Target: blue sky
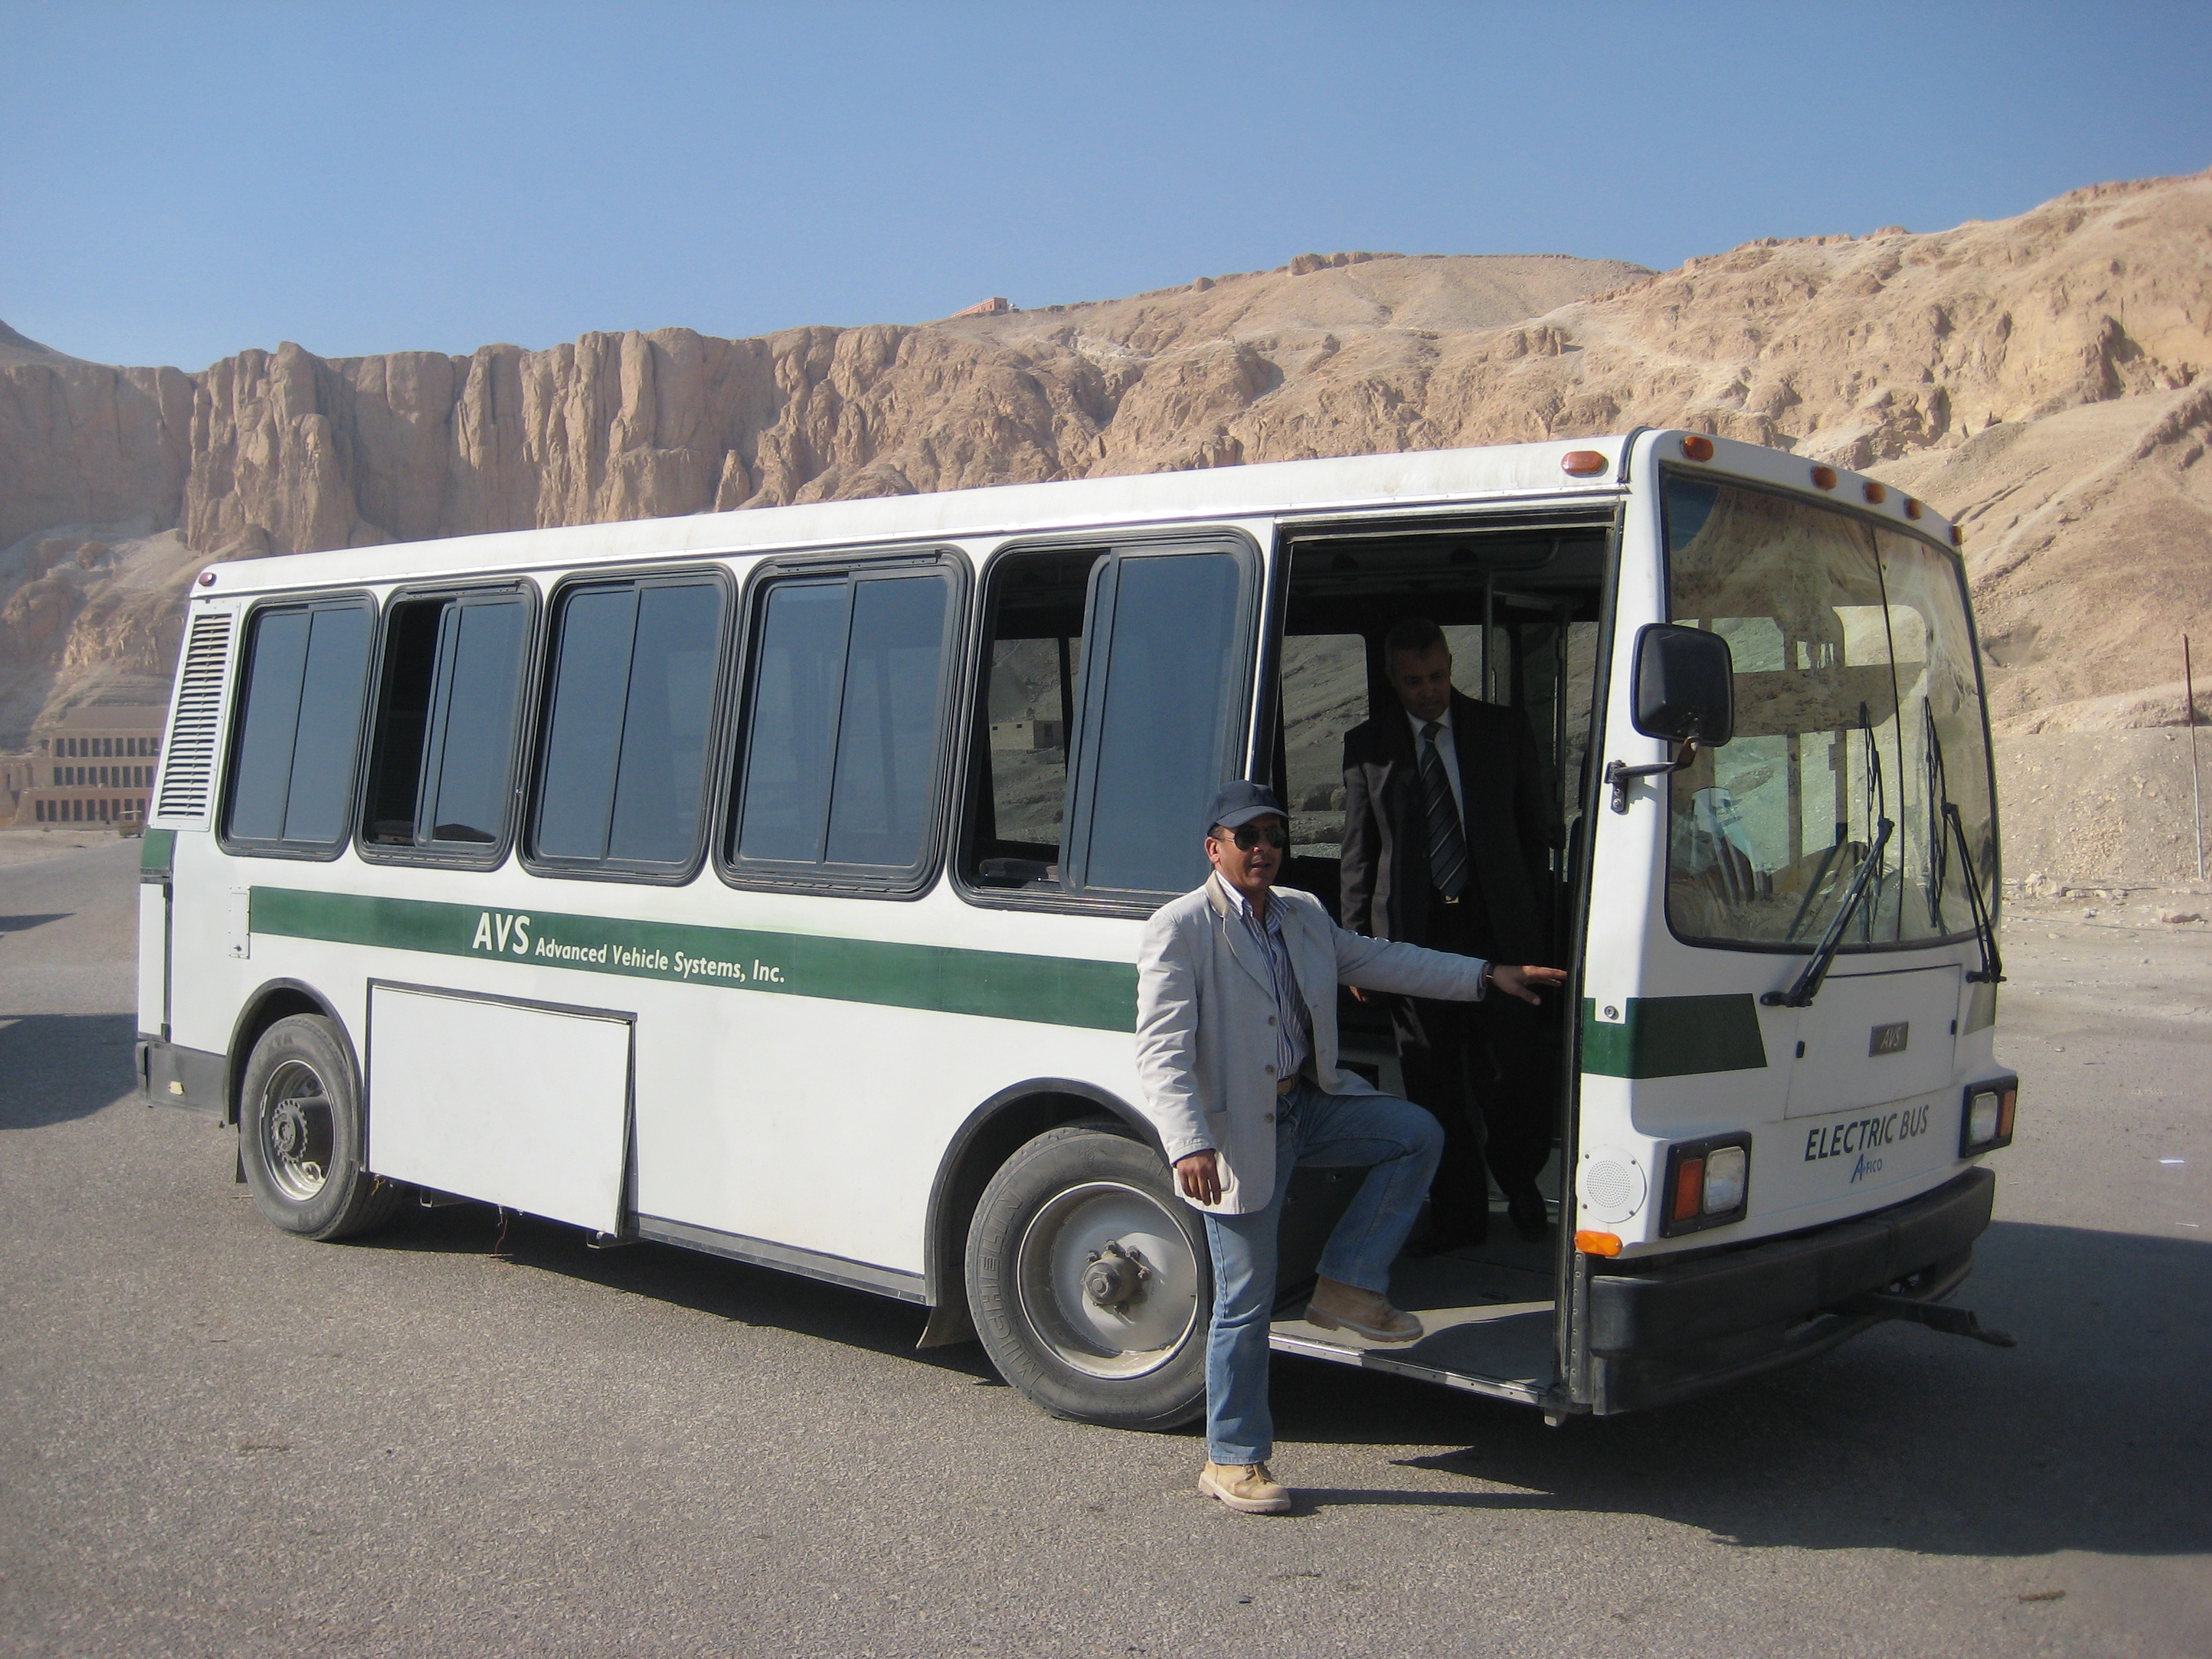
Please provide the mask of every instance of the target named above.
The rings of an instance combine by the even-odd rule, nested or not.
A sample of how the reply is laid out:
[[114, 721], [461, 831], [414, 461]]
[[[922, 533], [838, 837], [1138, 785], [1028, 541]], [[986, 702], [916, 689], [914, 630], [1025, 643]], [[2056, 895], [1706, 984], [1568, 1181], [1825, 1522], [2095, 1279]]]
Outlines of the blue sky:
[[0, 319], [60, 349], [99, 361], [198, 367], [240, 349], [294, 340], [325, 355], [555, 343], [583, 331], [680, 325], [720, 334], [937, 317], [994, 293], [1025, 306], [1116, 295], [1284, 262], [1297, 252], [1566, 252], [1668, 265], [1753, 238], [1948, 225], [2012, 214], [2074, 186], [2212, 166], [2212, 14], [2203, 5], [1403, 4], [805, 4], [173, 3], [0, 0]]

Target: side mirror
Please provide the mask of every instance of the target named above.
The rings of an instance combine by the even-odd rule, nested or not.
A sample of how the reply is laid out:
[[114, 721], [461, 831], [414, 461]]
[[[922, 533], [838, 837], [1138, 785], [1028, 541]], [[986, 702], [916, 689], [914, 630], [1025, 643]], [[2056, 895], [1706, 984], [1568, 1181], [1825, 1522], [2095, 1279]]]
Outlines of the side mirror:
[[1644, 735], [1714, 749], [1730, 743], [1733, 734], [1733, 660], [1728, 641], [1716, 634], [1678, 624], [1649, 624], [1639, 630], [1636, 646], [1634, 702], [1631, 723]]

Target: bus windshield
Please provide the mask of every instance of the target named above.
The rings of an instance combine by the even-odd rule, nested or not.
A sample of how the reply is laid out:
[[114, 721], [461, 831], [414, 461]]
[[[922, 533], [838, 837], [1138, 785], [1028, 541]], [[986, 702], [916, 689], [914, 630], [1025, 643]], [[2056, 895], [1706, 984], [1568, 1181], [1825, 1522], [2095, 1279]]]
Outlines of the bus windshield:
[[1703, 753], [1671, 780], [1668, 909], [1674, 932], [1696, 943], [1805, 949], [1822, 937], [1887, 819], [1894, 827], [1844, 936], [1844, 949], [1894, 948], [1966, 936], [1973, 931], [1970, 879], [1993, 905], [1997, 893], [1997, 855], [1984, 710], [1969, 628], [1962, 568], [1955, 556], [1918, 538], [1855, 516], [1748, 488], [1669, 473], [1664, 494], [1670, 604], [1674, 621], [1723, 635], [1734, 655], [1735, 740]]

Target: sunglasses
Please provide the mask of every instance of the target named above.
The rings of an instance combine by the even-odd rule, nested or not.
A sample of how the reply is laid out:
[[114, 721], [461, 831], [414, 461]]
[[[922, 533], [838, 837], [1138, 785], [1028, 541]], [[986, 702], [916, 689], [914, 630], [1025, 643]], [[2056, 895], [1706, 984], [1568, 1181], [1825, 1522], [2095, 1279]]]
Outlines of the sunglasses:
[[1264, 826], [1249, 824], [1237, 827], [1229, 833], [1238, 849], [1252, 851], [1263, 842], [1278, 849], [1287, 849], [1291, 841], [1286, 827], [1279, 824]]

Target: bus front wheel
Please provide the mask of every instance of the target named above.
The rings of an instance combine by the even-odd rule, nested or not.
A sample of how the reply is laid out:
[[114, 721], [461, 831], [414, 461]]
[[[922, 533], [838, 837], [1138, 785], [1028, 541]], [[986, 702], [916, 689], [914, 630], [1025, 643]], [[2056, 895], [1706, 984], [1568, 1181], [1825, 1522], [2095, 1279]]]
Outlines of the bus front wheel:
[[1204, 1412], [1206, 1315], [1212, 1295], [1210, 1266], [1200, 1218], [1174, 1194], [1170, 1172], [1152, 1149], [1127, 1135], [1073, 1126], [1050, 1131], [1024, 1145], [994, 1176], [981, 1199], [969, 1236], [965, 1267], [969, 1301], [983, 1346], [1001, 1375], [1036, 1404], [1060, 1417], [1117, 1427], [1164, 1431], [1191, 1421]]
[[252, 1051], [241, 1086], [240, 1129], [242, 1167], [258, 1209], [277, 1227], [315, 1239], [332, 1240], [365, 1232], [388, 1221], [399, 1206], [404, 1189], [370, 1173], [367, 1168], [365, 1122], [351, 1063], [330, 1020], [319, 1016], [297, 1014], [277, 1021], [264, 1032]]

